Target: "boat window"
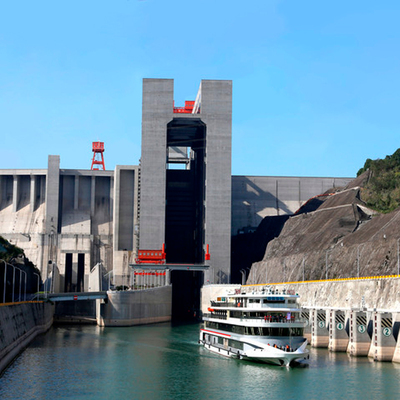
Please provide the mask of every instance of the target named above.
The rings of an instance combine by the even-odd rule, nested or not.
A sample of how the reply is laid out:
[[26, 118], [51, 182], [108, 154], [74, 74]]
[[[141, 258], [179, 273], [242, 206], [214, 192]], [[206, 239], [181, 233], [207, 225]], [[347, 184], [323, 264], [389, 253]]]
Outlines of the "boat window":
[[222, 323], [218, 323], [209, 321], [205, 321], [205, 326], [209, 328], [222, 330], [228, 332], [255, 336], [253, 335], [272, 336], [303, 336], [303, 328], [290, 328], [260, 327], [256, 328], [252, 327], [247, 327], [231, 325]]
[[264, 304], [271, 303], [285, 303], [285, 298], [283, 297], [268, 297], [262, 300]]
[[229, 326], [229, 325], [227, 326], [232, 328], [231, 332], [240, 334], [244, 334], [244, 327], [242, 326], [234, 326], [236, 325]]
[[292, 337], [299, 336], [303, 336], [303, 328], [270, 328], [267, 327], [263, 328], [259, 328], [262, 329], [262, 335], [265, 336], [294, 336]]
[[228, 346], [234, 348], [234, 349], [243, 350], [243, 343], [235, 340], [229, 339], [228, 342]]
[[243, 313], [239, 311], [231, 311], [230, 314], [231, 317], [234, 318], [239, 318], [243, 316]]

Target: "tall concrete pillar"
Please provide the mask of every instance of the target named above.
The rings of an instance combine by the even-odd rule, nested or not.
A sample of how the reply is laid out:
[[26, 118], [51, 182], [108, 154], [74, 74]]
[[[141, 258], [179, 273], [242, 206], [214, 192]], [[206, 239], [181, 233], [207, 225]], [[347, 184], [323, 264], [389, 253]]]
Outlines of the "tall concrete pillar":
[[323, 347], [327, 348], [329, 343], [329, 333], [327, 327], [326, 315], [326, 311], [324, 310], [313, 309], [311, 312], [312, 325], [311, 328], [311, 347]]
[[110, 220], [113, 221], [113, 217], [114, 203], [114, 177], [111, 177], [110, 180]]
[[78, 210], [79, 206], [79, 175], [75, 175], [74, 192], [74, 210]]
[[30, 211], [32, 214], [35, 210], [36, 194], [36, 177], [33, 175], [31, 175], [30, 180]]
[[97, 177], [93, 176], [91, 178], [91, 215], [92, 219], [95, 213], [95, 198], [96, 182], [96, 178]]
[[373, 358], [375, 362], [376, 361], [392, 361], [394, 354], [396, 346], [396, 342], [393, 333], [392, 313], [381, 313], [376, 311], [373, 312], [371, 317], [372, 329], [372, 337], [370, 349], [367, 357]]
[[351, 356], [359, 357], [360, 356], [366, 356], [368, 355], [371, 343], [371, 340], [367, 330], [368, 324], [367, 313], [364, 311], [351, 310], [349, 317], [349, 341], [347, 351]]
[[310, 320], [310, 310], [304, 309], [302, 309], [301, 314], [301, 319], [305, 320], [306, 322], [306, 324], [304, 330], [304, 336], [308, 341], [310, 344], [311, 340], [311, 326], [312, 324]]
[[231, 233], [231, 185], [232, 179], [231, 175], [232, 107], [232, 81], [202, 80], [200, 89], [202, 121], [206, 124], [207, 129], [206, 144], [207, 142], [206, 161], [206, 197], [205, 201], [206, 209], [205, 243], [210, 244], [211, 258], [210, 262], [211, 268], [205, 272], [205, 282], [225, 284], [230, 282], [230, 255]]
[[140, 249], [161, 249], [162, 245], [165, 241], [166, 161], [167, 135], [167, 125], [173, 118], [173, 79], [143, 79], [142, 122], [142, 146], [141, 169], [141, 199], [140, 222]]
[[348, 329], [348, 321], [347, 323], [345, 312], [341, 310], [329, 310], [329, 342], [328, 347], [330, 351], [337, 352], [344, 352], [347, 350], [349, 339], [346, 329]]
[[171, 273], [170, 269], [166, 269], [165, 284], [166, 285], [170, 285], [171, 283]]
[[392, 314], [393, 320], [393, 329], [395, 332], [397, 328], [397, 341], [395, 350], [392, 361], [396, 363], [400, 363], [400, 344], [399, 329], [398, 331], [400, 324], [400, 313], [394, 313]]
[[19, 177], [16, 175], [14, 175], [13, 178], [13, 196], [12, 211], [17, 213], [18, 209], [19, 189]]
[[59, 203], [59, 195], [60, 175], [59, 171], [60, 163], [60, 156], [56, 155], [50, 155], [48, 158], [48, 167], [46, 181], [46, 209], [45, 213], [46, 215], [46, 233], [49, 234], [58, 232], [58, 225]]

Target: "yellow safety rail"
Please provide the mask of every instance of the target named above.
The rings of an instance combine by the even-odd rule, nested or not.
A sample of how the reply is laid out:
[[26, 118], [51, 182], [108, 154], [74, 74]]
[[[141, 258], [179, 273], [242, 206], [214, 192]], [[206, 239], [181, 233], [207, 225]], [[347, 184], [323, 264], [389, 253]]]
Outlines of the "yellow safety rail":
[[348, 281], [363, 280], [372, 280], [383, 279], [400, 278], [400, 275], [388, 275], [386, 276], [376, 276], [364, 277], [344, 278], [330, 279], [320, 280], [298, 281], [287, 282], [273, 283], [253, 284], [243, 285], [244, 286], [263, 286], [272, 285], [293, 284], [315, 283], [328, 282]]

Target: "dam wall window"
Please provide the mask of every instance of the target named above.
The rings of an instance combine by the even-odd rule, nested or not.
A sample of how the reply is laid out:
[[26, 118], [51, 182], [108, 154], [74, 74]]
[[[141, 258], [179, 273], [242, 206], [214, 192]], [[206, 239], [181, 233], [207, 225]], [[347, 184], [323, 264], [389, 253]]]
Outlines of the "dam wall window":
[[85, 263], [85, 255], [84, 253], [80, 253], [78, 254], [77, 277], [77, 292], [83, 292], [84, 290], [84, 283]]
[[12, 204], [13, 200], [13, 176], [11, 175], [2, 175], [0, 178], [0, 209], [3, 209], [7, 207]]
[[65, 269], [64, 288], [64, 292], [68, 292], [72, 291], [72, 271], [73, 257], [72, 253], [66, 253], [65, 256]]

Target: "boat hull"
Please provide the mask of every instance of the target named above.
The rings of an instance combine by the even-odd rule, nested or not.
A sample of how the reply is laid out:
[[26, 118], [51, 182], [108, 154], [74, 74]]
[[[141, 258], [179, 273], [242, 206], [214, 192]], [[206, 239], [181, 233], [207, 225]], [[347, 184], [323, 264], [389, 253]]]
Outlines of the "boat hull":
[[238, 359], [281, 366], [290, 366], [301, 361], [309, 359], [309, 352], [307, 348], [308, 341], [304, 342], [301, 347], [294, 352], [286, 352], [282, 350], [271, 347], [269, 348], [256, 349], [248, 351], [243, 351], [231, 348], [226, 349], [220, 346], [216, 346], [209, 343], [205, 343], [204, 341], [199, 341], [202, 342], [205, 349], [222, 356]]

